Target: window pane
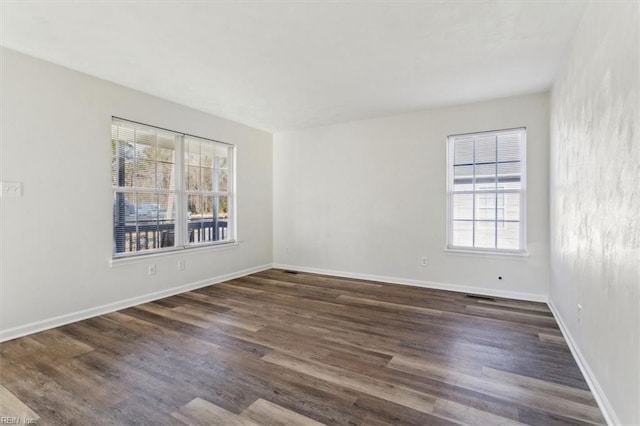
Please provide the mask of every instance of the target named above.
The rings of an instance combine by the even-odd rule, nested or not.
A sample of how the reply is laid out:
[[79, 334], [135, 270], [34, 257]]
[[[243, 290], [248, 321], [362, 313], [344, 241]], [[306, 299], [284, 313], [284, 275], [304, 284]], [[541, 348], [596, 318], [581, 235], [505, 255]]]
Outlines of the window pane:
[[[112, 154], [111, 163], [111, 178], [112, 186], [123, 186], [124, 182], [124, 158], [120, 156], [120, 143], [118, 143], [116, 139], [112, 139], [111, 150]], [[122, 170], [122, 176], [120, 173]]]
[[475, 164], [490, 163], [496, 163], [496, 136], [477, 136], [475, 143]]
[[512, 134], [505, 134], [498, 137], [497, 145], [498, 155], [498, 161], [518, 161], [521, 159], [520, 148], [520, 133], [514, 133]]
[[111, 129], [111, 168], [112, 186], [116, 186], [118, 183], [118, 166], [119, 162], [118, 153], [118, 141], [117, 139], [118, 127], [112, 124]]
[[521, 166], [519, 161], [517, 162], [503, 162], [498, 164], [498, 175], [501, 181], [507, 181], [515, 177], [519, 179]]
[[464, 191], [473, 189], [472, 181], [473, 177], [473, 165], [466, 165], [464, 166], [454, 166], [454, 187], [454, 191]]
[[498, 249], [507, 249], [516, 250], [520, 249], [520, 222], [498, 222], [497, 237]]
[[478, 220], [495, 220], [496, 216], [496, 193], [487, 193], [485, 194], [475, 194], [476, 202], [475, 206], [476, 210], [475, 219]]
[[131, 159], [135, 158], [135, 130], [132, 128], [120, 126], [118, 128], [118, 140], [122, 145], [124, 147], [123, 151], [125, 158]]
[[175, 162], [175, 157], [174, 159], [175, 151], [176, 139], [173, 135], [158, 133], [157, 137], [156, 160], [164, 162]]
[[212, 197], [205, 197], [198, 195], [189, 197], [189, 204], [190, 208], [189, 215], [189, 243], [200, 243], [213, 240], [213, 217], [212, 213], [213, 203]]
[[157, 187], [160, 189], [175, 189], [175, 165], [171, 163], [157, 163]]
[[186, 166], [185, 169], [185, 178], [186, 186], [187, 190], [201, 190], [201, 172], [200, 167], [192, 166]]
[[469, 164], [473, 163], [473, 137], [456, 137], [454, 143], [454, 165], [460, 165]]
[[190, 166], [200, 166], [200, 142], [194, 139], [190, 138], [185, 138], [185, 154], [186, 164]]
[[137, 129], [136, 132], [136, 141], [135, 150], [136, 158], [143, 159], [151, 160], [155, 160], [155, 132], [144, 130]]
[[218, 213], [218, 217], [216, 235], [217, 240], [226, 240], [230, 238], [228, 231], [229, 198], [226, 196], [219, 196], [218, 199], [217, 209]]
[[227, 178], [228, 174], [227, 170], [217, 170], [216, 173], [216, 179], [214, 189], [214, 191], [219, 192], [227, 192], [228, 190], [228, 180]]
[[219, 196], [218, 199], [217, 209], [218, 213], [218, 218], [223, 219], [227, 219], [228, 217], [229, 210], [228, 201], [228, 197], [226, 196]]
[[136, 215], [137, 193], [125, 193], [125, 210], [126, 214], [125, 218], [125, 222], [129, 222], [135, 225], [136, 219]]
[[454, 220], [452, 228], [452, 242], [454, 246], [465, 247], [473, 247], [473, 222], [469, 221], [460, 221]]
[[215, 145], [212, 143], [202, 143], [201, 150], [201, 165], [204, 167], [212, 168], [214, 164], [215, 149]]
[[216, 145], [215, 150], [214, 167], [219, 168], [228, 168], [228, 156], [229, 150], [226, 146]]
[[474, 221], [475, 243], [475, 247], [482, 248], [495, 248], [496, 225], [494, 221]]
[[136, 230], [135, 215], [135, 194], [129, 193], [116, 192], [114, 195], [114, 253], [123, 253], [136, 248], [129, 244], [131, 240], [130, 235]]
[[158, 221], [158, 194], [144, 193], [138, 193], [137, 200], [138, 201], [136, 207], [137, 219], [139, 224], [146, 224]]
[[504, 199], [504, 220], [513, 220], [520, 221], [520, 200], [521, 196], [520, 193], [503, 193]]
[[123, 164], [124, 170], [124, 180], [121, 180], [122, 184], [118, 185], [124, 187], [133, 187], [135, 184], [135, 163], [133, 159], [125, 159]]
[[209, 196], [205, 196], [204, 198], [203, 196], [203, 219], [204, 217], [207, 221], [208, 220], [214, 217], [213, 213], [215, 209], [214, 205], [215, 201], [214, 197]]
[[174, 245], [174, 238], [175, 222], [167, 219], [167, 215], [173, 215], [174, 209], [174, 194], [134, 193], [125, 193], [117, 192], [114, 197], [114, 252], [119, 253], [136, 252], [136, 251], [156, 249], [163, 247], [170, 247]]
[[156, 171], [155, 162], [150, 161], [146, 160], [138, 159], [136, 162], [136, 167], [135, 186], [142, 188], [155, 188], [155, 179]]
[[521, 189], [521, 185], [520, 170], [521, 166], [519, 162], [515, 163], [502, 163], [498, 164], [498, 177], [499, 187], [505, 189]]
[[519, 180], [518, 181], [506, 182], [502, 182], [498, 184], [498, 189], [501, 190], [501, 189], [508, 190], [520, 190], [521, 188], [521, 184]]
[[495, 162], [490, 164], [475, 165], [475, 190], [495, 190], [496, 180], [496, 166]]
[[175, 220], [175, 212], [176, 214], [175, 205], [175, 194], [158, 194], [158, 220], [168, 222]]
[[119, 192], [114, 193], [113, 208], [113, 219], [115, 224], [123, 224], [127, 222], [135, 222], [135, 194]]
[[472, 220], [473, 218], [473, 194], [452, 194], [452, 216], [454, 220], [463, 220], [461, 219]]
[[214, 176], [215, 172], [213, 169], [207, 168], [202, 168], [201, 171], [201, 176], [202, 190], [211, 192], [214, 191]]
[[175, 189], [175, 136], [158, 134], [157, 141], [158, 145], [157, 146], [156, 156], [158, 161], [157, 166], [156, 187], [160, 189]]
[[190, 220], [202, 219], [203, 211], [203, 203], [202, 196], [198, 195], [188, 195], [188, 216]]
[[[132, 187], [134, 184], [134, 164], [133, 155], [134, 149], [133, 144], [125, 141], [113, 139], [112, 142], [112, 185], [122, 187]], [[116, 131], [111, 134], [118, 133], [119, 130], [116, 126]], [[130, 135], [133, 136], [133, 131]]]

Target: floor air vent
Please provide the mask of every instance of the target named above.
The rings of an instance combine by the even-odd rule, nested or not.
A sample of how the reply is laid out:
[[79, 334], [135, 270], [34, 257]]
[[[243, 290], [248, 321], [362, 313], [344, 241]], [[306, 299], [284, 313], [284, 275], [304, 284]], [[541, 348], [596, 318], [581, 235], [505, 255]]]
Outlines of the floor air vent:
[[471, 294], [466, 294], [465, 297], [470, 298], [484, 300], [491, 301], [495, 302], [497, 300], [493, 297], [481, 295]]
[[284, 273], [293, 274], [298, 274], [298, 272], [290, 270], [284, 270]]

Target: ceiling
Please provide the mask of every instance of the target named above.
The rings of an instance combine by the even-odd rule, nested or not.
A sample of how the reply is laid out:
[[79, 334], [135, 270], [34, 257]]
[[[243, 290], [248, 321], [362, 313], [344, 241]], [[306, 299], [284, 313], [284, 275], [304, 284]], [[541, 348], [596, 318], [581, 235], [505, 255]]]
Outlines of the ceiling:
[[132, 1], [81, 2], [1, 1], [0, 45], [184, 105], [268, 131], [276, 132], [396, 114], [429, 108], [549, 90], [584, 8], [584, 2], [486, 1], [394, 1], [370, 2], [298, 1], [294, 2]]

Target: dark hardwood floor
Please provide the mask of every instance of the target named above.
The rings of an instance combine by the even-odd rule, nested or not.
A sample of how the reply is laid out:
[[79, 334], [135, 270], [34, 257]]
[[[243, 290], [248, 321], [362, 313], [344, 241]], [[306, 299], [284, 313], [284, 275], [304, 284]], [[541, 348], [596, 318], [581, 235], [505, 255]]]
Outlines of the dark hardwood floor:
[[271, 270], [2, 343], [0, 347], [0, 415], [36, 419], [37, 424], [150, 424], [158, 425], [313, 424], [391, 425], [498, 424], [604, 424], [604, 420], [548, 308], [544, 304], [501, 299], [492, 301], [470, 298], [458, 293], [276, 270]]

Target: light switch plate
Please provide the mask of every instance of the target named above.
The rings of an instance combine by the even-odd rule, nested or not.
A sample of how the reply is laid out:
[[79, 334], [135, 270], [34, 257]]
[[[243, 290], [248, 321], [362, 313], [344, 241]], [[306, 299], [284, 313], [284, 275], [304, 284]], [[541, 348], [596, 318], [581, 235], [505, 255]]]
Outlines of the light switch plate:
[[12, 182], [3, 181], [1, 184], [1, 191], [0, 196], [4, 198], [17, 198], [22, 197], [22, 182]]

